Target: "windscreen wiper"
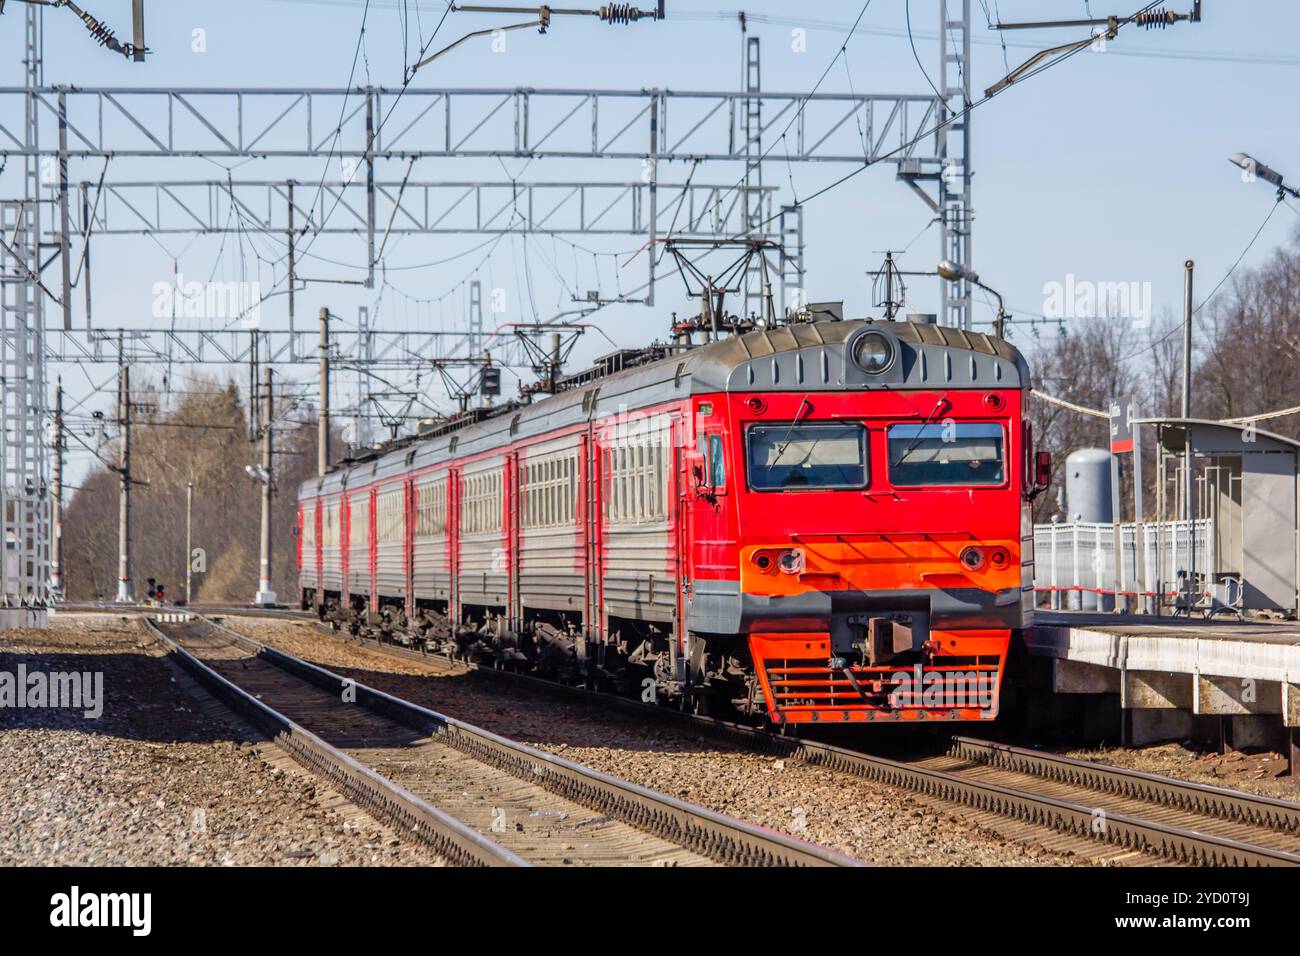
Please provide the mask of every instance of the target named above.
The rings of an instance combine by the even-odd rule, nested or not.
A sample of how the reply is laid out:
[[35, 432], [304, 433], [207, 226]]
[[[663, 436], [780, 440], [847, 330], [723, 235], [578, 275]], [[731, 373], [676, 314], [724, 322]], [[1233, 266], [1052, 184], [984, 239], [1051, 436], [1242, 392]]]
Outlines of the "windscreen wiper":
[[778, 451], [777, 458], [774, 462], [779, 460], [784, 453], [790, 442], [794, 430], [799, 423], [804, 407], [809, 404], [807, 394], [802, 399], [794, 417], [782, 441], [781, 447]]
[[931, 422], [933, 418], [947, 402], [946, 396], [940, 396], [934, 407], [923, 420], [916, 435], [898, 459], [893, 462], [895, 466], [900, 465], [917, 447], [924, 437], [926, 428]]

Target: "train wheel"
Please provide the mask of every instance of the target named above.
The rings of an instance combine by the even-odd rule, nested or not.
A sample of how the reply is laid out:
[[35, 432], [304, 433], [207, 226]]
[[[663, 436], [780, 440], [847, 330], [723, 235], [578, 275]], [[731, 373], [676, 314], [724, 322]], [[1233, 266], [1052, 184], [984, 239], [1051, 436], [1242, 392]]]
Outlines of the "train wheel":
[[713, 703], [711, 699], [711, 695], [707, 689], [698, 687], [689, 689], [687, 693], [682, 695], [679, 706], [683, 710], [698, 716], [713, 716]]

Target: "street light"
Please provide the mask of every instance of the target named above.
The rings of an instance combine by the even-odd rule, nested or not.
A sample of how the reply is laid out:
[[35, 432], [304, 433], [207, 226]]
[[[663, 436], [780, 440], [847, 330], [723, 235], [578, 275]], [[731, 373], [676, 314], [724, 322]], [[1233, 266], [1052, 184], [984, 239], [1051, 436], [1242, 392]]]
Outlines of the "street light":
[[1268, 166], [1256, 160], [1247, 154], [1239, 152], [1232, 154], [1229, 158], [1230, 162], [1244, 170], [1250, 178], [1260, 178], [1277, 188], [1279, 201], [1287, 194], [1300, 199], [1300, 191], [1285, 184], [1282, 175]]
[[997, 338], [1004, 338], [1005, 322], [1009, 317], [1006, 312], [1003, 297], [994, 289], [980, 281], [979, 275], [965, 266], [946, 259], [939, 263], [936, 270], [938, 275], [947, 281], [956, 282], [966, 281], [971, 283], [991, 294], [997, 299], [998, 305], [997, 315], [994, 321], [994, 333]]
[[245, 468], [246, 474], [253, 480], [263, 484], [269, 484], [270, 480], [270, 476], [262, 466], [246, 465]]

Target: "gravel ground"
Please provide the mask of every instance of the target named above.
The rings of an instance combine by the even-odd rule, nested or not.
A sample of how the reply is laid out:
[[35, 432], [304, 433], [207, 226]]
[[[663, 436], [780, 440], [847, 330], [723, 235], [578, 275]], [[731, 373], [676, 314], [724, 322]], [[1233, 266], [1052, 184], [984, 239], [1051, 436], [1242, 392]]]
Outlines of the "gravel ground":
[[593, 768], [722, 812], [807, 839], [871, 863], [901, 865], [1089, 865], [1086, 860], [1011, 841], [907, 792], [856, 781], [826, 769], [731, 750], [705, 738], [665, 726], [643, 724], [632, 717], [530, 688], [505, 685], [467, 673], [447, 674], [429, 665], [332, 637], [310, 623], [231, 617], [224, 622], [235, 630], [377, 688]]
[[1148, 747], [1134, 748], [1087, 749], [1063, 751], [1067, 756], [1224, 788], [1240, 790], [1294, 802], [1300, 801], [1300, 784], [1287, 774], [1288, 762], [1286, 755], [1271, 752], [1249, 753], [1230, 751], [1225, 754], [1196, 748], [1188, 742], [1172, 742]]
[[0, 865], [374, 865], [435, 864], [440, 860], [424, 845], [402, 840], [297, 767], [282, 751], [258, 737], [159, 656], [135, 623], [106, 615], [53, 618], [47, 631], [0, 631], [0, 670], [14, 674], [21, 663], [31, 671], [102, 671], [104, 713], [97, 720], [84, 717], [82, 709], [0, 709], [0, 764], [6, 783], [0, 802]]

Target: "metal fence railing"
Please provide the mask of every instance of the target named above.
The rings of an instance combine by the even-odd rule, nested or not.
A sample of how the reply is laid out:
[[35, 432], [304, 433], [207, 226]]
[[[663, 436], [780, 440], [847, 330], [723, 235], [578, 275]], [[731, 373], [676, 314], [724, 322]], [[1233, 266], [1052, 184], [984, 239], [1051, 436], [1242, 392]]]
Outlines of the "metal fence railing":
[[1035, 566], [1035, 588], [1040, 608], [1114, 611], [1117, 596], [1135, 612], [1151, 611], [1158, 594], [1167, 602], [1178, 592], [1180, 576], [1192, 569], [1206, 581], [1213, 580], [1215, 570], [1209, 544], [1214, 540], [1212, 519], [1120, 524], [1120, 557], [1115, 556], [1115, 525], [1085, 522], [1037, 524], [1034, 530]]

